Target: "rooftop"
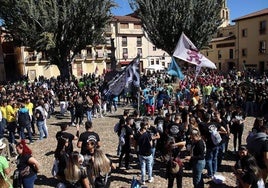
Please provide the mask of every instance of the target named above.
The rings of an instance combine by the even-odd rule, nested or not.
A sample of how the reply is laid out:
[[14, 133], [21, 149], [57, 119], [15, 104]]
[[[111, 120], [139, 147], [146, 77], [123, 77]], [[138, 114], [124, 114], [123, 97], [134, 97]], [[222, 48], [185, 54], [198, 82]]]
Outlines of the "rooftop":
[[231, 21], [235, 22], [238, 21], [252, 18], [261, 16], [266, 15], [268, 15], [268, 8], [262, 10], [255, 12], [254, 12], [250, 14], [237, 18]]

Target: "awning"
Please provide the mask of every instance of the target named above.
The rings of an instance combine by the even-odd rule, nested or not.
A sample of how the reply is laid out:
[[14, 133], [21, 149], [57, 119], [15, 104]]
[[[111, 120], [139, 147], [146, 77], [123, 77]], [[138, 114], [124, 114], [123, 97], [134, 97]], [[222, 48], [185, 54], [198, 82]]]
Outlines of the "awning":
[[132, 61], [121, 61], [120, 64], [123, 65], [127, 65]]

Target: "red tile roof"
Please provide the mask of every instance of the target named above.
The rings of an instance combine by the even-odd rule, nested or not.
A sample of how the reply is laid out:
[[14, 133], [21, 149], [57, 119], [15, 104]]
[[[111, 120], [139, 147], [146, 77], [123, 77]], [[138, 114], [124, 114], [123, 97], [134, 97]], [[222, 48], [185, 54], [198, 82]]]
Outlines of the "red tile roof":
[[261, 16], [266, 15], [268, 15], [268, 8], [255, 12], [252, 13], [235, 19], [232, 21], [234, 22], [238, 21], [252, 18]]
[[130, 22], [135, 23], [140, 23], [141, 21], [141, 20], [133, 16], [125, 15], [127, 16], [114, 16], [113, 19], [114, 21], [128, 23]]

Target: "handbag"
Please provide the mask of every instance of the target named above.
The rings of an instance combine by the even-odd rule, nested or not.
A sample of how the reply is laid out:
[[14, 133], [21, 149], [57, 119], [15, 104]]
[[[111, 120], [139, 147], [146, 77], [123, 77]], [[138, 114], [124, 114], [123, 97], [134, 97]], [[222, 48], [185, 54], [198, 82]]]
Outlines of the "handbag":
[[51, 173], [54, 178], [57, 174], [59, 170], [58, 165], [59, 161], [55, 159], [54, 160], [51, 172]]
[[30, 174], [30, 166], [29, 165], [24, 168], [24, 169], [20, 171], [20, 176], [23, 177], [24, 177]]
[[13, 188], [22, 188], [22, 185], [20, 171], [17, 169], [16, 169], [13, 174]]

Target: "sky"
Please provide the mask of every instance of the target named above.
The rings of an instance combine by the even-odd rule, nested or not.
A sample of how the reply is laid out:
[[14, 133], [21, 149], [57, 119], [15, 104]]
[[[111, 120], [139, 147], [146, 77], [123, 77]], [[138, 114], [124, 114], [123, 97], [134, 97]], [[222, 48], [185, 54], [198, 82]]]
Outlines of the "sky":
[[[227, 0], [227, 7], [229, 8], [230, 12], [230, 16], [231, 20], [233, 20], [239, 17], [258, 11], [263, 9], [268, 8], [268, 0]], [[113, 14], [119, 16], [125, 15], [131, 13], [132, 11], [129, 5], [128, 0], [115, 0], [119, 7], [115, 9], [112, 10]]]

